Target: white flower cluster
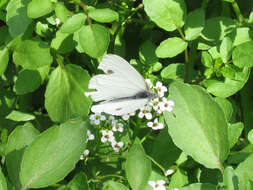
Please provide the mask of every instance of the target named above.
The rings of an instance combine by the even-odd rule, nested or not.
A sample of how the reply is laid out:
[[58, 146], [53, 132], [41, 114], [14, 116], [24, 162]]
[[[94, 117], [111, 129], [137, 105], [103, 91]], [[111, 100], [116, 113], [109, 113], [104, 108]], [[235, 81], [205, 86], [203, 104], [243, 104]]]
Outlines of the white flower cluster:
[[[151, 111], [152, 113], [152, 108], [158, 115], [165, 111], [171, 112], [173, 109], [174, 103], [172, 100], [168, 100], [168, 99], [164, 97], [165, 92], [167, 92], [167, 88], [160, 82], [158, 81], [154, 87], [150, 79], [146, 79], [146, 82], [149, 88], [157, 93], [158, 97], [150, 101], [148, 105], [141, 109], [138, 115], [139, 118], [143, 118], [144, 116], [147, 120], [151, 120], [153, 117]], [[162, 123], [159, 123], [158, 118], [155, 118], [153, 122], [151, 122], [151, 121], [147, 123], [147, 126], [155, 130], [163, 129], [164, 127]]]

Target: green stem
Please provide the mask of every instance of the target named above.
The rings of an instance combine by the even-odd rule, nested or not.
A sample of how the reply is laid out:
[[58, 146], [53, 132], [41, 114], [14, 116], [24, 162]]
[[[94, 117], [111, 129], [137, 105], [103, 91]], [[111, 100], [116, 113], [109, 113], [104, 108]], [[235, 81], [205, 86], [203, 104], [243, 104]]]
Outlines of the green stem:
[[163, 171], [164, 174], [166, 170], [157, 162], [151, 157], [148, 155], [146, 156], [158, 167]]
[[140, 142], [141, 144], [149, 137], [152, 132], [152, 130], [150, 130], [141, 140]]
[[62, 56], [56, 54], [56, 61], [58, 65], [62, 68], [64, 68], [63, 60]]
[[243, 23], [244, 19], [243, 15], [242, 15], [239, 7], [236, 1], [235, 0], [232, 2], [232, 6], [237, 17], [240, 23]]
[[72, 1], [69, 3], [73, 3], [78, 5], [83, 8], [85, 15], [86, 13], [87, 19], [87, 20], [90, 26], [92, 24], [91, 20], [88, 15], [87, 5], [81, 1], [80, 2], [74, 1]]

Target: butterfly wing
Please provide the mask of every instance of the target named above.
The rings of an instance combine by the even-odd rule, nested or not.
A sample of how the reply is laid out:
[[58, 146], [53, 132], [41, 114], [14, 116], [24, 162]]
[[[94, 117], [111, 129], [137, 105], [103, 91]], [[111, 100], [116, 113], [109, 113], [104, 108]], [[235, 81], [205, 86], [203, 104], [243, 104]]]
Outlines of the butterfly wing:
[[134, 95], [143, 91], [147, 91], [148, 88], [142, 76], [126, 61], [122, 58], [116, 55], [109, 54], [104, 56], [98, 68], [104, 71], [107, 74], [102, 74], [92, 77], [89, 83], [89, 88], [98, 90], [89, 94], [94, 101], [108, 100], [112, 100], [117, 98], [128, 97], [134, 96]]
[[147, 104], [149, 100], [148, 98], [144, 98], [140, 99], [126, 99], [118, 101], [106, 101], [99, 104], [95, 105], [92, 106], [91, 111], [95, 113], [99, 113], [104, 112], [113, 115], [120, 115], [118, 116], [129, 114], [127, 113], [131, 113], [145, 106], [145, 104]]

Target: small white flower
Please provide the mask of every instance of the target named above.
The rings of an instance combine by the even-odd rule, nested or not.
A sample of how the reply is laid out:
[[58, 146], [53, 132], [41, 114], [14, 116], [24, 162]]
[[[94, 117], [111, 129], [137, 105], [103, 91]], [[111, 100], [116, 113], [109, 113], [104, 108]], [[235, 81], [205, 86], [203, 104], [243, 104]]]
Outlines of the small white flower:
[[101, 142], [105, 143], [105, 142], [109, 141], [110, 142], [114, 141], [115, 137], [113, 136], [113, 132], [109, 130], [110, 131], [104, 130], [102, 130], [102, 135]]
[[87, 150], [86, 148], [83, 153], [80, 157], [80, 160], [84, 160], [86, 156], [87, 157], [89, 153], [89, 152], [88, 148]]
[[149, 88], [149, 89], [153, 88], [153, 85], [150, 79], [145, 79], [145, 81], [147, 85]]
[[140, 111], [138, 115], [139, 118], [143, 118], [145, 115], [145, 118], [149, 120], [153, 118], [152, 117], [151, 110], [152, 110], [151, 106], [147, 105], [143, 107]]
[[56, 18], [55, 20], [56, 24], [57, 28], [61, 22], [59, 18]]
[[95, 138], [93, 134], [92, 134], [90, 130], [87, 130], [87, 141], [92, 140], [96, 139]]
[[165, 185], [165, 181], [163, 180], [158, 180], [156, 181], [149, 181], [148, 183], [153, 189], [154, 190], [166, 190], [165, 186], [163, 185]]
[[111, 142], [111, 144], [115, 152], [119, 152], [119, 150], [123, 147], [124, 143], [122, 142], [116, 142], [115, 140]]
[[115, 132], [118, 131], [119, 132], [123, 132], [124, 128], [123, 129], [123, 124], [116, 121], [115, 120], [112, 124], [113, 128], [112, 126], [112, 130]]
[[91, 114], [90, 117], [90, 123], [92, 124], [99, 125], [101, 121], [107, 120], [106, 119], [106, 117], [100, 113], [93, 113], [95, 114]]
[[165, 176], [168, 176], [174, 173], [175, 171], [172, 169], [168, 169], [170, 170], [165, 171]]
[[149, 104], [151, 105], [149, 106], [152, 106], [155, 111], [159, 110], [159, 101], [160, 103], [159, 98], [154, 98], [156, 99], [151, 100]]
[[162, 85], [162, 83], [158, 81], [156, 84], [157, 85], [153, 88], [155, 88], [157, 92], [159, 97], [163, 97], [165, 92], [167, 91], [167, 88], [166, 87]]
[[160, 109], [161, 109], [162, 112], [165, 111], [171, 112], [173, 110], [174, 102], [174, 101], [166, 99], [168, 98], [163, 97], [162, 102], [158, 102], [160, 103], [158, 104]]
[[122, 116], [123, 121], [124, 120], [128, 120], [130, 117], [131, 116], [135, 115], [135, 112], [131, 112], [133, 113], [129, 113], [127, 114]]
[[148, 122], [147, 125], [149, 127], [153, 129], [153, 130], [157, 130], [162, 129], [164, 128], [163, 124], [158, 122], [158, 118], [157, 118], [153, 121], [155, 122]]

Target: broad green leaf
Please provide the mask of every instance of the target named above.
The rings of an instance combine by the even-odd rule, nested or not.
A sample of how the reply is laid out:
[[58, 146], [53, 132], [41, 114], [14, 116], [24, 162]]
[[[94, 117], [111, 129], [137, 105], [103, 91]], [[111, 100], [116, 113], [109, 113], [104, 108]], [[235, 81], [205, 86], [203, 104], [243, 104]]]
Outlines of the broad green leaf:
[[0, 76], [2, 76], [6, 69], [8, 65], [9, 59], [9, 52], [8, 48], [4, 47], [0, 47]]
[[222, 59], [223, 63], [227, 63], [230, 59], [232, 54], [233, 44], [233, 43], [230, 37], [224, 37], [221, 43], [220, 48], [220, 55]]
[[253, 144], [253, 130], [252, 128], [249, 132], [247, 137], [250, 143]]
[[0, 8], [1, 8], [6, 5], [9, 0], [0, 0]]
[[188, 181], [188, 177], [185, 171], [184, 171], [180, 169], [179, 169], [172, 175], [169, 185], [168, 190], [174, 190], [175, 188], [179, 188], [184, 186], [189, 183]]
[[223, 39], [224, 36], [231, 31], [231, 29], [235, 28], [236, 24], [236, 22], [230, 18], [224, 17], [215, 17], [207, 20], [203, 31], [202, 32], [201, 36], [206, 40], [211, 41], [218, 41], [222, 39]]
[[45, 66], [49, 66], [52, 62], [52, 57], [50, 54], [50, 49], [47, 43], [42, 41], [38, 39], [30, 39], [32, 40], [27, 40], [21, 41], [15, 46], [13, 55], [13, 59], [15, 64], [20, 65], [25, 69], [37, 69], [40, 67]]
[[72, 180], [68, 183], [67, 188], [70, 190], [79, 190], [84, 189], [82, 190], [87, 190], [89, 189], [88, 184], [87, 175], [86, 177], [85, 173], [81, 172], [79, 173], [77, 173]]
[[111, 181], [107, 181], [103, 183], [103, 187], [102, 190], [129, 190], [127, 187], [120, 183], [116, 182], [109, 180]]
[[238, 190], [238, 178], [236, 177], [234, 173], [234, 169], [230, 166], [229, 166], [225, 169], [224, 174], [224, 184], [227, 190]]
[[149, 67], [155, 64], [159, 61], [157, 55], [156, 57], [155, 51], [156, 47], [154, 43], [148, 40], [146, 41], [145, 42], [141, 44], [139, 51], [139, 56], [140, 60], [145, 66]]
[[19, 73], [16, 81], [15, 82], [14, 88], [17, 94], [19, 95], [28, 93], [32, 92], [38, 88], [41, 84], [42, 80], [40, 74], [37, 70], [30, 70], [24, 69]]
[[181, 153], [181, 150], [176, 147], [173, 143], [171, 138], [168, 133], [168, 130], [166, 129], [162, 129], [159, 134], [156, 138], [155, 142], [153, 143], [151, 155], [153, 159], [161, 165], [166, 170], [170, 168], [175, 162], [179, 157]]
[[249, 41], [251, 42], [246, 42], [237, 46], [233, 51], [232, 56], [233, 64], [241, 68], [246, 67], [252, 67], [253, 65], [253, 41]]
[[0, 189], [3, 190], [7, 190], [7, 183], [4, 175], [0, 166]]
[[56, 122], [62, 122], [67, 120], [73, 116], [77, 114], [81, 116], [88, 116], [89, 110], [91, 103], [90, 99], [85, 96], [84, 93], [88, 88], [88, 84], [90, 77], [87, 71], [76, 65], [69, 64], [64, 66], [58, 66], [52, 73], [50, 77], [49, 82], [46, 89], [45, 96], [45, 106], [51, 119]]
[[235, 174], [238, 178], [239, 184], [239, 190], [250, 190], [247, 188], [249, 181], [253, 179], [253, 164], [252, 166], [253, 160], [253, 154], [252, 154], [246, 158], [243, 162], [241, 162], [235, 170]]
[[162, 41], [158, 47], [157, 46], [156, 53], [157, 57], [161, 58], [165, 58], [169, 57], [170, 58], [174, 57], [182, 52], [186, 49], [188, 44], [185, 41], [180, 38], [176, 37], [171, 37], [173, 38], [169, 38], [166, 40]]
[[220, 107], [223, 111], [225, 115], [227, 121], [230, 122], [232, 120], [234, 115], [235, 115], [233, 106], [231, 102], [227, 99], [219, 97], [215, 97], [214, 99], [216, 102], [217, 103], [218, 103]]
[[126, 163], [126, 167], [125, 167], [127, 179], [130, 185], [133, 190], [137, 190], [141, 189], [145, 186], [148, 181], [151, 171], [151, 161], [148, 159], [146, 154], [142, 146], [137, 142], [135, 142], [130, 149], [128, 153]]
[[[208, 168], [218, 168], [222, 170], [222, 163], [227, 157], [229, 149], [226, 118], [223, 112], [219, 106], [203, 88], [195, 85], [189, 85], [179, 82], [173, 82], [169, 88], [169, 97], [167, 98], [175, 102], [173, 113], [165, 112], [165, 119], [172, 139], [176, 146], [183, 150], [186, 154], [191, 156], [194, 159]], [[212, 117], [210, 117], [210, 113], [212, 113]]]
[[81, 41], [79, 39], [79, 32], [82, 31], [83, 27], [84, 29], [84, 25], [81, 29], [75, 32], [74, 31], [73, 37], [73, 41], [75, 41], [77, 45], [76, 44], [75, 49], [78, 51], [76, 52], [83, 53], [84, 53], [84, 51], [81, 46]]
[[186, 18], [185, 29], [185, 36], [186, 40], [191, 41], [189, 40], [194, 40], [200, 36], [201, 32], [204, 28], [205, 22], [205, 13], [204, 9], [200, 8], [201, 9], [196, 9], [188, 14]]
[[27, 13], [28, 17], [33, 18], [38, 18], [48, 14], [54, 10], [55, 6], [52, 0], [31, 0], [31, 1], [28, 5], [27, 9]]
[[23, 154], [25, 147], [29, 145], [39, 134], [39, 131], [33, 127], [34, 126], [30, 123], [26, 123], [25, 125], [16, 127], [9, 136], [5, 151], [6, 155], [6, 160], [7, 170], [13, 185], [15, 185], [16, 189], [20, 189], [21, 187], [19, 177], [20, 167]]
[[59, 126], [55, 126], [50, 128], [45, 131], [34, 140], [26, 149], [24, 153], [21, 165], [20, 176], [20, 180], [23, 187], [35, 188], [46, 187], [52, 184], [56, 183], [61, 180], [74, 168], [85, 148], [86, 130], [88, 123], [76, 120], [71, 120], [66, 122]]
[[60, 31], [60, 32], [65, 33], [72, 33], [78, 30], [83, 26], [86, 19], [86, 15], [83, 13], [79, 13], [77, 14], [76, 14], [71, 17], [61, 26]]
[[56, 37], [51, 41], [51, 48], [55, 49], [57, 52], [63, 54], [71, 52], [75, 47], [76, 46], [76, 42], [73, 39], [73, 34], [67, 33], [62, 33], [61, 31], [57, 31], [56, 33]]
[[43, 24], [43, 23], [39, 21], [39, 22], [36, 23], [36, 29], [35, 27], [36, 34], [37, 34], [42, 37], [47, 37], [47, 36], [49, 33], [50, 29], [48, 25], [49, 24]]
[[84, 52], [90, 56], [94, 58], [96, 58], [100, 57], [106, 52], [109, 45], [110, 40], [110, 36], [108, 30], [104, 26], [97, 24], [93, 24], [91, 25], [90, 25], [83, 27], [79, 33], [79, 42]]
[[251, 28], [245, 27], [238, 27], [240, 28], [236, 28], [230, 35], [233, 40], [233, 46], [237, 46], [241, 44], [252, 40], [253, 31], [251, 30], [249, 29]]
[[111, 9], [107, 8], [102, 9], [90, 8], [92, 9], [88, 9], [88, 16], [92, 19], [98, 22], [105, 23], [109, 23], [115, 21], [119, 19], [119, 14], [115, 11]]
[[170, 79], [175, 80], [179, 79], [179, 80], [184, 78], [185, 69], [185, 65], [181, 63], [173, 63], [171, 64], [170, 64], [164, 68], [163, 69], [161, 72], [161, 77], [165, 79]]
[[35, 118], [35, 116], [31, 114], [26, 113], [19, 111], [13, 110], [7, 117], [6, 115], [6, 119], [12, 120], [15, 121], [27, 121], [34, 120]]
[[1, 90], [0, 93], [0, 117], [4, 117], [10, 113], [13, 109], [15, 105], [16, 97], [14, 92], [13, 91]]
[[238, 143], [238, 140], [243, 130], [244, 126], [245, 125], [241, 122], [236, 123], [230, 124], [228, 126], [228, 133], [230, 148], [232, 148], [236, 143], [237, 141]]
[[225, 78], [224, 81], [213, 79], [208, 79], [204, 81], [204, 85], [210, 93], [214, 94], [213, 95], [225, 98], [230, 96], [234, 94], [242, 88], [247, 81], [249, 77], [250, 71], [250, 69], [246, 67], [242, 68], [235, 68], [235, 74], [233, 78]]
[[209, 68], [213, 68], [214, 66], [214, 62], [211, 55], [206, 51], [202, 51], [201, 56], [201, 61], [204, 66]]
[[179, 188], [179, 190], [217, 190], [217, 189], [216, 185], [205, 183], [194, 183], [192, 184], [191, 184], [182, 188]]
[[55, 7], [55, 14], [58, 19], [60, 19], [60, 21], [64, 23], [68, 20], [69, 12], [67, 8], [65, 6], [63, 2], [57, 2], [56, 6]]
[[150, 18], [153, 21], [160, 27], [165, 30], [169, 31], [173, 31], [177, 28], [181, 28], [184, 25], [186, 13], [186, 6], [184, 0], [143, 0], [144, 8], [144, 9], [146, 13]]
[[18, 36], [19, 35], [24, 33], [25, 32], [32, 21], [27, 15], [27, 4], [31, 1], [29, 0], [11, 0], [8, 4], [7, 9], [7, 13], [6, 18], [7, 24], [9, 27], [9, 31], [12, 37], [13, 38]]

